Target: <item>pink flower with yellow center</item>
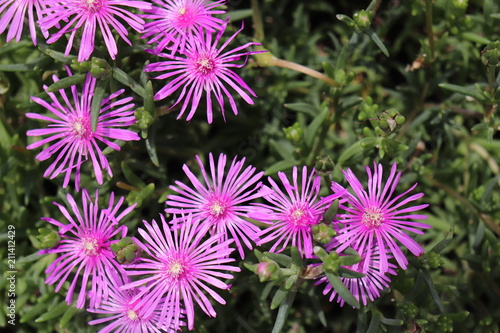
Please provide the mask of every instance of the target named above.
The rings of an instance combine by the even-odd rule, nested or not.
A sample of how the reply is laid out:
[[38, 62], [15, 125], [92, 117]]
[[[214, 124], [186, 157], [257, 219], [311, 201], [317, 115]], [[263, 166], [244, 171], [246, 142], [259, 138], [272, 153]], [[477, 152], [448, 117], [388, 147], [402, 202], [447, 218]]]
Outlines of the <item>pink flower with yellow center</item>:
[[[62, 205], [54, 202], [69, 223], [66, 224], [49, 217], [41, 218], [44, 220], [60, 228], [59, 234], [61, 238], [60, 242], [55, 248], [39, 251], [39, 254], [56, 253], [60, 255], [46, 270], [47, 278], [45, 283], [51, 285], [57, 283], [56, 292], [60, 290], [65, 282], [69, 279], [71, 280], [69, 289], [66, 295], [66, 302], [71, 305], [75, 289], [80, 287], [76, 308], [83, 308], [88, 294], [90, 297], [90, 307], [95, 307], [108, 297], [109, 291], [109, 280], [110, 272], [117, 272], [125, 276], [124, 268], [115, 261], [115, 255], [111, 249], [112, 238], [119, 234], [122, 238], [126, 236], [127, 230], [126, 226], [118, 226], [121, 219], [131, 212], [135, 205], [129, 207], [119, 214], [117, 214], [125, 198], [120, 198], [115, 205], [114, 200], [114, 194], [111, 193], [108, 208], [100, 209], [98, 205], [98, 194], [96, 190], [96, 199], [92, 202], [87, 190], [82, 189], [82, 203], [80, 207], [71, 195], [66, 195], [71, 211]], [[90, 290], [87, 291], [89, 281], [91, 285]]]
[[[38, 19], [41, 19], [43, 10], [47, 7], [46, 2], [41, 0], [0, 0], [0, 34], [3, 34], [8, 27], [6, 42], [10, 42], [14, 38], [16, 42], [20, 41], [23, 30], [26, 13], [28, 14], [28, 24], [32, 41], [34, 45], [37, 45], [36, 33], [37, 29], [35, 16], [35, 12]], [[49, 33], [45, 30], [41, 30], [42, 34], [46, 39]]]
[[244, 27], [230, 37], [218, 49], [217, 46], [228, 23], [224, 23], [222, 30], [218, 32], [214, 39], [211, 32], [193, 34], [189, 36], [183, 56], [162, 53], [158, 55], [170, 60], [146, 65], [145, 72], [167, 72], [154, 77], [158, 79], [168, 79], [168, 83], [155, 94], [155, 100], [161, 100], [168, 97], [176, 91], [181, 90], [180, 94], [172, 108], [183, 101], [178, 120], [190, 106], [190, 110], [185, 120], [191, 120], [200, 105], [202, 94], [206, 95], [206, 104], [202, 108], [207, 110], [207, 123], [212, 123], [213, 119], [212, 98], [214, 97], [219, 105], [224, 117], [224, 96], [227, 98], [234, 114], [238, 113], [236, 103], [226, 85], [232, 88], [249, 104], [254, 104], [250, 96], [257, 97], [251, 89], [231, 68], [241, 68], [245, 63], [239, 64], [233, 62], [246, 58], [252, 54], [261, 53], [266, 51], [242, 51], [252, 45], [261, 45], [252, 41], [229, 51], [223, 52], [229, 44]]
[[222, 5], [225, 1], [189, 0], [152, 0], [158, 6], [154, 6], [149, 10], [145, 10], [146, 14], [142, 15], [143, 18], [152, 20], [144, 24], [144, 34], [141, 38], [151, 38], [147, 44], [158, 43], [154, 52], [162, 52], [167, 46], [171, 51], [173, 56], [176, 52], [184, 53], [187, 40], [191, 34], [192, 35], [203, 29], [210, 32], [221, 30], [224, 23], [222, 19], [214, 17], [213, 15], [226, 13], [222, 10], [216, 10], [216, 8]]
[[[408, 231], [418, 234], [424, 234], [420, 229], [427, 229], [432, 227], [427, 224], [411, 221], [413, 219], [427, 219], [426, 215], [411, 213], [426, 208], [429, 204], [423, 204], [401, 208], [411, 202], [420, 199], [425, 193], [418, 193], [405, 198], [418, 184], [415, 184], [402, 194], [392, 197], [402, 174], [396, 172], [397, 164], [393, 163], [389, 177], [382, 186], [383, 170], [382, 165], [374, 163], [374, 171], [366, 167], [368, 178], [368, 192], [364, 189], [362, 184], [350, 169], [343, 172], [345, 177], [354, 193], [347, 193], [342, 196], [339, 207], [339, 213], [336, 218], [343, 225], [336, 239], [340, 244], [338, 251], [342, 251], [348, 247], [352, 247], [360, 253], [367, 252], [367, 256], [373, 256], [372, 252], [377, 250], [379, 257], [380, 271], [385, 272], [389, 269], [388, 262], [389, 255], [393, 256], [401, 268], [406, 269], [408, 262], [405, 256], [396, 242], [397, 240], [411, 251], [414, 255], [418, 256], [425, 252], [423, 248], [404, 231]], [[345, 192], [345, 188], [334, 182], [331, 187], [334, 193]], [[364, 269], [368, 269], [369, 262], [365, 262]]]
[[333, 199], [320, 199], [319, 195], [321, 179], [313, 170], [309, 175], [307, 168], [303, 166], [301, 180], [299, 181], [298, 169], [294, 166], [292, 174], [292, 184], [283, 172], [279, 172], [278, 175], [285, 189], [284, 193], [280, 187], [273, 179], [269, 177], [269, 181], [272, 187], [272, 191], [269, 191], [264, 197], [270, 204], [255, 204], [262, 210], [253, 212], [248, 215], [252, 218], [273, 224], [271, 226], [263, 230], [257, 235], [260, 239], [256, 242], [259, 245], [272, 242], [270, 252], [281, 252], [291, 243], [292, 246], [296, 246], [301, 254], [305, 257], [310, 258], [313, 254], [312, 226], [318, 224], [321, 220], [325, 211], [327, 210]]
[[176, 180], [176, 185], [170, 188], [180, 195], [168, 195], [166, 203], [168, 207], [165, 212], [175, 214], [192, 214], [193, 219], [201, 219], [203, 224], [207, 226], [212, 234], [221, 234], [224, 240], [233, 238], [241, 258], [245, 257], [243, 243], [247, 248], [252, 249], [252, 243], [260, 229], [244, 218], [254, 209], [248, 202], [263, 195], [258, 190], [261, 186], [260, 180], [264, 172], [255, 173], [255, 167], [249, 166], [244, 169], [245, 158], [238, 161], [235, 157], [226, 173], [227, 158], [226, 154], [220, 154], [216, 165], [213, 155], [209, 153], [209, 171], [206, 170], [200, 158], [196, 156], [203, 178], [201, 182], [185, 164], [183, 169], [191, 183], [190, 187]]
[[161, 309], [159, 325], [170, 323], [177, 327], [180, 323], [181, 314], [185, 308], [188, 330], [194, 329], [194, 306], [196, 302], [207, 315], [215, 317], [216, 313], [206, 293], [219, 303], [225, 304], [225, 300], [212, 288], [229, 289], [228, 285], [221, 280], [234, 278], [225, 271], [240, 272], [239, 268], [227, 264], [235, 260], [228, 256], [234, 250], [228, 247], [232, 240], [222, 241], [222, 234], [216, 234], [205, 240], [202, 239], [206, 233], [206, 227], [201, 226], [199, 220], [193, 220], [189, 214], [180, 225], [174, 225], [171, 229], [161, 215], [161, 226], [154, 221], [150, 224], [144, 220], [145, 229], [139, 229], [139, 233], [145, 239], [145, 244], [140, 244], [141, 248], [148, 254], [148, 258], [142, 257], [139, 263], [127, 265], [126, 269], [129, 276], [146, 276], [134, 282], [128, 283], [121, 288], [128, 289], [142, 286], [142, 288], [132, 300], [140, 307], [146, 305], [154, 307], [161, 302], [165, 302]]
[[[92, 132], [91, 121], [91, 104], [97, 80], [88, 73], [86, 78], [81, 96], [80, 97], [76, 86], [71, 86], [71, 96], [67, 95], [64, 89], [58, 90], [63, 102], [61, 102], [53, 92], [46, 92], [53, 101], [49, 103], [37, 97], [32, 97], [32, 100], [39, 104], [54, 115], [51, 117], [35, 113], [26, 113], [26, 117], [50, 122], [47, 128], [26, 131], [28, 136], [49, 136], [27, 146], [27, 149], [35, 149], [48, 143], [52, 143], [35, 157], [41, 161], [49, 159], [52, 155], [57, 154], [56, 158], [44, 173], [44, 177], [54, 178], [61, 173], [65, 173], [63, 188], [68, 186], [72, 172], [75, 171], [75, 185], [77, 190], [79, 189], [81, 164], [90, 158], [92, 162], [95, 175], [99, 184], [103, 184], [103, 168], [112, 177], [112, 172], [107, 159], [99, 146], [99, 141], [116, 150], [120, 150], [120, 146], [110, 140], [118, 139], [124, 141], [139, 140], [137, 133], [119, 127], [127, 127], [135, 123], [135, 119], [132, 98], [128, 97], [112, 101], [123, 93], [124, 89], [118, 91], [103, 99], [96, 130]], [[54, 82], [58, 81], [57, 77], [53, 76]], [[73, 97], [73, 103], [69, 100]], [[47, 91], [47, 86], [43, 87]]]
[[69, 54], [77, 36], [77, 32], [81, 32], [81, 41], [78, 42], [78, 61], [81, 62], [89, 59], [94, 50], [97, 30], [101, 32], [109, 54], [114, 60], [118, 52], [115, 36], [117, 35], [130, 45], [132, 45], [127, 37], [128, 35], [127, 26], [138, 32], [142, 32], [144, 21], [131, 11], [123, 8], [126, 7], [133, 9], [146, 10], [152, 7], [148, 2], [130, 0], [70, 0], [66, 1], [52, 0], [48, 0], [44, 2], [49, 8], [43, 11], [44, 16], [38, 23], [42, 29], [47, 30], [56, 27], [60, 30], [51, 35], [47, 41], [48, 44], [54, 43], [64, 35], [69, 33], [68, 43], [65, 52], [65, 57]]

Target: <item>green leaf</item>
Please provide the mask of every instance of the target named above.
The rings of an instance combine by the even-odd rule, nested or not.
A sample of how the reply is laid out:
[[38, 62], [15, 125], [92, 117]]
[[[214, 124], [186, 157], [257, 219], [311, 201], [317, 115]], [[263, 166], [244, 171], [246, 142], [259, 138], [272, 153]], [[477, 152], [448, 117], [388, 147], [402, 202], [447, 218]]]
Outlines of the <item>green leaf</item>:
[[330, 63], [326, 62], [322, 62], [322, 66], [327, 76], [333, 79], [334, 77], [335, 79], [335, 72], [333, 67]]
[[58, 80], [47, 88], [48, 93], [49, 92], [55, 92], [59, 90], [64, 89], [73, 85], [77, 85], [84, 81], [86, 77], [86, 74], [80, 73]]
[[424, 281], [427, 285], [429, 289], [431, 295], [438, 308], [441, 313], [444, 313], [444, 308], [431, 277], [429, 273], [426, 269], [422, 269], [421, 268], [420, 273]]
[[117, 80], [126, 86], [130, 87], [133, 91], [143, 98], [145, 98], [146, 94], [144, 87], [143, 87], [133, 79], [126, 73], [120, 69], [116, 67], [114, 67], [112, 76]]
[[229, 12], [225, 19], [229, 18], [229, 22], [233, 22], [238, 21], [238, 22], [244, 19], [252, 16], [253, 10], [251, 9], [241, 9], [239, 10], [233, 10]]
[[36, 61], [31, 63], [23, 64], [1, 64], [0, 67], [0, 71], [11, 72], [12, 72], [33, 71], [38, 62], [41, 58], [40, 58]]
[[272, 165], [265, 170], [265, 175], [268, 175], [275, 174], [279, 171], [284, 171], [290, 169], [294, 166], [298, 164], [298, 162], [294, 160], [284, 160], [276, 163]]
[[33, 45], [31, 41], [28, 41], [24, 40], [19, 42], [14, 42], [8, 43], [1, 47], [0, 48], [0, 55], [19, 49], [24, 47]]
[[63, 53], [50, 49], [46, 46], [41, 45], [38, 48], [41, 52], [56, 60], [65, 64], [71, 64], [74, 59], [77, 59], [77, 57], [72, 55], [65, 56], [64, 53]]
[[361, 145], [361, 141], [356, 141], [358, 142], [353, 143], [350, 147], [346, 148], [339, 157], [337, 161], [337, 167], [340, 167], [345, 162], [355, 155], [362, 153], [364, 149]]
[[266, 252], [265, 251], [264, 255], [269, 258], [273, 260], [277, 263], [284, 267], [290, 267], [292, 262], [292, 258], [286, 255], [280, 253]]
[[152, 83], [151, 81], [148, 81], [145, 88], [144, 103], [144, 110], [146, 111], [154, 117], [155, 113], [154, 98], [154, 94], [153, 90]]
[[312, 117], [312, 118], [316, 117], [318, 111], [317, 108], [310, 104], [306, 103], [290, 103], [288, 104], [284, 104], [285, 107], [293, 111], [294, 111], [306, 114]]
[[382, 317], [380, 320], [380, 322], [384, 324], [389, 326], [400, 327], [404, 324], [404, 321], [400, 319], [393, 319]]
[[332, 202], [332, 203], [324, 214], [323, 222], [327, 224], [329, 224], [333, 221], [337, 214], [339, 204], [339, 200], [337, 199]]
[[125, 161], [121, 161], [121, 168], [124, 175], [127, 180], [130, 184], [131, 185], [137, 188], [142, 189], [146, 187], [146, 183], [143, 181], [133, 172]]
[[490, 43], [490, 40], [487, 38], [476, 33], [468, 31], [462, 33], [462, 38], [476, 43], [482, 44], [486, 44]]
[[479, 101], [483, 101], [484, 97], [475, 89], [465, 87], [447, 83], [442, 83], [438, 84], [438, 86], [444, 89], [452, 91], [463, 95], [472, 97], [478, 100]]
[[429, 252], [434, 252], [439, 254], [442, 251], [450, 244], [453, 239], [453, 231], [450, 232], [450, 233], [446, 235], [443, 239], [432, 248]]
[[321, 126], [324, 122], [329, 110], [325, 107], [316, 117], [306, 129], [304, 133], [304, 139], [307, 146], [308, 147], [312, 147], [314, 139], [316, 138], [316, 134]]
[[303, 266], [303, 262], [302, 257], [297, 247], [296, 246], [292, 246], [290, 249], [292, 262], [292, 267], [294, 266], [298, 268], [304, 267]]
[[59, 326], [62, 328], [66, 327], [66, 326], [69, 322], [74, 316], [78, 311], [78, 309], [73, 305], [69, 306], [69, 307], [61, 318], [59, 322]]
[[65, 312], [66, 312], [69, 306], [66, 303], [66, 301], [63, 301], [51, 308], [45, 313], [43, 314], [34, 321], [38, 323], [46, 321], [61, 316]]
[[326, 277], [327, 275], [328, 280], [332, 286], [336, 291], [341, 298], [345, 300], [348, 304], [358, 309], [360, 308], [360, 304], [349, 290], [341, 281], [338, 276], [335, 275], [330, 272], [325, 272]]
[[365, 33], [368, 35], [379, 48], [385, 56], [389, 57], [390, 56], [388, 51], [387, 49], [376, 33], [370, 30], [367, 30]]
[[91, 127], [93, 132], [95, 132], [97, 128], [97, 126], [99, 115], [101, 111], [101, 108], [102, 100], [104, 96], [106, 88], [107, 82], [106, 80], [99, 80], [96, 85], [92, 99], [91, 106]]
[[270, 308], [273, 310], [277, 308], [283, 301], [290, 292], [290, 291], [288, 288], [287, 290], [283, 284], [276, 292], [272, 299]]
[[365, 276], [365, 274], [358, 272], [350, 270], [344, 267], [340, 267], [338, 270], [340, 276], [346, 278], [361, 278]]
[[277, 317], [273, 328], [272, 333], [281, 333], [285, 323], [296, 295], [296, 292], [291, 292], [289, 293], [288, 293], [285, 300], [281, 303], [279, 308]]
[[296, 274], [289, 276], [285, 282], [285, 285], [284, 285], [286, 289], [291, 289], [295, 284], [298, 278], [298, 275]]
[[375, 333], [379, 332], [379, 326], [382, 315], [379, 311], [374, 310], [373, 312], [372, 310], [372, 316], [369, 327], [368, 328], [366, 332], [367, 333]]
[[159, 161], [156, 149], [155, 136], [156, 135], [151, 135], [145, 140], [146, 148], [147, 152], [153, 164], [157, 167], [159, 167]]
[[47, 309], [47, 304], [44, 302], [40, 302], [35, 305], [29, 309], [29, 312], [28, 312], [20, 318], [20, 323], [22, 323], [31, 322], [33, 318]]

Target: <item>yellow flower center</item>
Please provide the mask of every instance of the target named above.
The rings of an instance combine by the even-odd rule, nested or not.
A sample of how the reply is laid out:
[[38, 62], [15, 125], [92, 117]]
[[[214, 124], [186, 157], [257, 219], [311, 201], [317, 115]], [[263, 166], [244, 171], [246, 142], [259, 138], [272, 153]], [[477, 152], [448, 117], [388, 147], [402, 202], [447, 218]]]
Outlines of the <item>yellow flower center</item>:
[[215, 67], [215, 65], [214, 60], [208, 57], [204, 56], [202, 56], [195, 62], [196, 70], [200, 73], [204, 75], [206, 75], [214, 71]]
[[296, 207], [289, 213], [288, 218], [292, 225], [296, 226], [297, 227], [305, 227], [310, 225], [312, 221], [310, 217], [308, 215], [305, 207]]
[[166, 264], [165, 271], [166, 273], [170, 278], [177, 279], [180, 277], [187, 271], [188, 267], [184, 264], [182, 260], [178, 259], [172, 259], [171, 261]]
[[97, 239], [96, 239], [92, 237], [86, 237], [88, 238], [84, 238], [81, 244], [81, 248], [83, 253], [88, 256], [91, 257], [98, 255], [101, 251], [101, 247]]
[[87, 117], [84, 117], [80, 118], [75, 118], [71, 124], [71, 135], [79, 139], [89, 139], [92, 134], [90, 119]]
[[137, 314], [134, 310], [129, 309], [127, 313], [127, 317], [131, 320], [134, 321], [139, 320], [139, 316]]
[[81, 2], [81, 6], [86, 10], [93, 13], [97, 12], [101, 9], [103, 5], [106, 0], [82, 0]]

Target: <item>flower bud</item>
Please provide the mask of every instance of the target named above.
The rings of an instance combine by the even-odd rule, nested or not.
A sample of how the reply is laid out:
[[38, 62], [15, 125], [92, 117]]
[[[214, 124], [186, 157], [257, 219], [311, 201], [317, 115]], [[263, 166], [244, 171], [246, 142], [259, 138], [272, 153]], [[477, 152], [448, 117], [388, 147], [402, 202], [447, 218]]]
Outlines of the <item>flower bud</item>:
[[492, 67], [496, 67], [500, 66], [500, 41], [494, 41], [496, 42], [492, 42], [488, 43], [486, 47], [482, 50], [481, 55], [481, 59], [484, 65]]
[[364, 10], [362, 10], [359, 12], [354, 14], [353, 16], [354, 22], [355, 22], [357, 27], [360, 31], [364, 31], [370, 26], [372, 17], [372, 13]]
[[143, 130], [149, 128], [154, 121], [153, 117], [149, 112], [145, 111], [143, 107], [139, 108], [135, 111], [134, 116], [136, 117], [136, 121], [135, 125], [139, 127], [139, 129]]
[[444, 264], [444, 261], [439, 254], [434, 252], [430, 252], [427, 256], [427, 261], [430, 267], [434, 269], [436, 269], [438, 268]]
[[325, 224], [324, 223], [320, 223], [320, 224], [312, 226], [313, 238], [316, 241], [323, 244], [327, 244], [330, 243], [332, 237], [336, 236], [336, 231]]
[[94, 57], [92, 57], [91, 62], [90, 72], [91, 74], [94, 78], [98, 78], [107, 79], [111, 74], [111, 69], [107, 61], [103, 59]]
[[333, 161], [329, 156], [323, 157], [317, 156], [317, 160], [315, 165], [315, 169], [318, 173], [321, 176], [325, 176], [331, 174], [335, 166], [334, 162]]
[[291, 126], [283, 129], [286, 139], [292, 142], [297, 143], [302, 139], [304, 133], [298, 122], [296, 122]]
[[91, 67], [91, 62], [89, 61], [78, 62], [75, 58], [74, 60], [73, 58], [72, 63], [70, 66], [75, 70], [81, 72], [86, 72], [90, 71]]
[[38, 229], [39, 233], [41, 233], [35, 237], [41, 242], [38, 244], [36, 244], [38, 249], [47, 249], [56, 247], [59, 244], [60, 240], [60, 236], [57, 231], [53, 230], [49, 228], [42, 228]]
[[140, 257], [141, 249], [130, 237], [126, 237], [115, 243], [111, 244], [111, 248], [115, 254], [117, 261], [121, 264], [128, 264], [133, 262]]
[[279, 277], [278, 265], [274, 262], [262, 262], [258, 264], [257, 269], [257, 274], [259, 277], [260, 282], [264, 282], [269, 280], [273, 280]]

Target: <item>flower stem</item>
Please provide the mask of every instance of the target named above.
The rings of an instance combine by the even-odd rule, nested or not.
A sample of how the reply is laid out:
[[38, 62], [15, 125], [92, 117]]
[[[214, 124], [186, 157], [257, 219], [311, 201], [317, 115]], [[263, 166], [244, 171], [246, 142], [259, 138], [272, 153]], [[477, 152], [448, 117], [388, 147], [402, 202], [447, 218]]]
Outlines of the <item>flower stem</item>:
[[434, 62], [435, 48], [434, 37], [432, 23], [432, 1], [434, 0], [427, 0], [425, 1], [426, 5], [426, 25], [429, 42], [431, 63], [433, 60]]
[[280, 59], [274, 58], [276, 59], [275, 66], [285, 68], [291, 69], [321, 80], [327, 83], [332, 86], [338, 87], [340, 85], [339, 84], [330, 78], [323, 74], [317, 71], [305, 66], [295, 63]]
[[264, 31], [262, 18], [259, 6], [258, 0], [252, 0], [251, 3], [252, 9], [252, 13], [254, 32], [254, 37], [255, 41], [260, 42], [264, 41]]

